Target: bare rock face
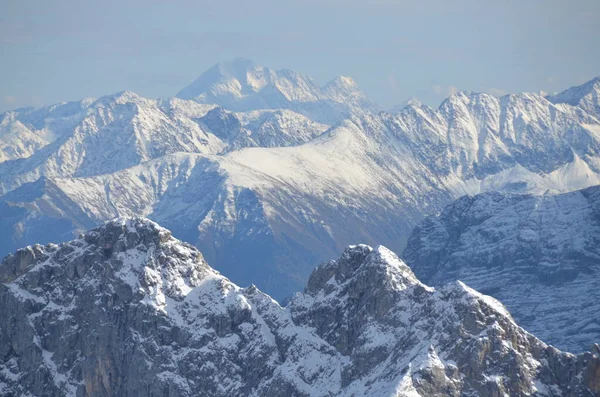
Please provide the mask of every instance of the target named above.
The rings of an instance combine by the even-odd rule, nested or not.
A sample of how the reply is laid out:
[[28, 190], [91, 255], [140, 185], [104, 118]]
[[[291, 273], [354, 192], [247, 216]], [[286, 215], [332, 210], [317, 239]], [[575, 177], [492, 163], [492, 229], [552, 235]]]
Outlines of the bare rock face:
[[340, 259], [320, 266], [311, 277], [305, 294], [298, 295], [289, 307], [296, 323], [307, 324], [348, 359], [349, 363], [342, 368], [342, 383], [345, 395], [388, 395], [390, 389], [407, 396], [413, 391], [423, 396], [472, 395], [490, 396], [517, 395], [593, 395], [599, 392], [593, 380], [579, 385], [579, 377], [597, 378], [598, 354], [585, 353], [579, 356], [559, 352], [518, 327], [502, 304], [490, 297], [482, 295], [459, 282], [451, 283], [437, 290], [420, 283], [409, 268], [392, 253], [383, 247], [354, 246], [346, 250]]
[[0, 394], [8, 396], [234, 396], [364, 396], [531, 395], [600, 396], [600, 358], [598, 349], [575, 356], [548, 346], [517, 326], [505, 308], [498, 302], [457, 282], [436, 290], [421, 283], [404, 263], [384, 247], [352, 246], [337, 260], [320, 265], [311, 277], [305, 293], [297, 294], [286, 309], [253, 286], [240, 288], [209, 267], [198, 250], [173, 238], [169, 231], [143, 218], [113, 220], [73, 241], [59, 245], [27, 247], [5, 258], [0, 266]]
[[596, 186], [566, 194], [537, 196], [500, 193], [488, 193], [471, 197], [464, 197], [449, 206], [438, 216], [428, 218], [413, 230], [407, 247], [402, 256], [421, 280], [433, 286], [441, 286], [454, 280], [460, 280], [473, 287], [500, 300], [506, 305], [520, 325], [537, 336], [561, 349], [581, 353], [600, 340], [600, 258], [600, 187]]

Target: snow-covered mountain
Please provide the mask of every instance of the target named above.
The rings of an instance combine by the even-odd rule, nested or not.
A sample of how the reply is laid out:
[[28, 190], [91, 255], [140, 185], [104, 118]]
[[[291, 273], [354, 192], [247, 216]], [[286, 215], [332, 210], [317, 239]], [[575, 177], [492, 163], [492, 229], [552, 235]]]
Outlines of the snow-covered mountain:
[[562, 103], [582, 108], [591, 114], [600, 115], [600, 77], [596, 77], [596, 78], [582, 85], [573, 87], [561, 93], [547, 97], [552, 102], [558, 104]]
[[401, 103], [391, 107], [391, 108], [387, 110], [387, 113], [391, 113], [392, 114], [401, 112], [404, 109], [408, 106], [413, 105], [411, 106], [419, 107], [423, 105], [421, 101], [419, 101], [416, 97], [412, 97]]
[[[225, 144], [214, 135], [202, 130], [197, 123], [174, 112], [170, 114], [163, 112], [157, 101], [145, 99], [131, 92], [124, 92], [94, 100], [89, 100], [57, 106], [60, 109], [65, 107], [70, 111], [55, 115], [55, 110], [51, 108], [38, 111], [22, 111], [11, 115], [14, 122], [10, 124], [22, 123], [34, 134], [48, 137], [46, 145], [29, 155], [19, 159], [0, 163], [1, 192], [9, 191], [25, 182], [31, 182], [42, 176], [52, 177], [61, 176], [76, 177], [112, 173], [169, 153], [182, 152], [215, 153], [223, 150]], [[193, 109], [202, 112], [206, 106], [195, 105], [198, 109]]]
[[236, 59], [232, 61], [219, 63], [204, 73], [196, 80], [177, 94], [179, 98], [195, 100], [200, 103], [216, 104], [230, 110], [246, 112], [245, 111], [268, 109], [289, 109], [306, 116], [315, 121], [326, 124], [334, 124], [354, 114], [374, 111], [378, 108], [359, 90], [355, 82], [349, 77], [339, 76], [321, 88], [310, 78], [291, 70], [282, 70], [276, 71], [256, 64], [247, 59]]
[[500, 193], [496, 192], [464, 197], [449, 206], [437, 217], [430, 217], [414, 229], [402, 256], [421, 280], [436, 287], [454, 280], [460, 280], [477, 289], [501, 300], [524, 328], [550, 343], [568, 351], [583, 351], [600, 339], [600, 227], [600, 185], [567, 194], [534, 196]]
[[62, 245], [30, 246], [5, 258], [0, 265], [0, 308], [4, 316], [0, 324], [0, 389], [3, 395], [88, 396], [283, 396], [502, 396], [600, 396], [600, 348], [578, 355], [560, 352], [519, 327], [499, 301], [480, 294], [461, 283], [453, 283], [437, 290], [422, 284], [402, 261], [384, 247], [353, 246], [346, 249], [340, 259], [320, 265], [313, 273], [304, 293], [297, 294], [287, 307], [282, 307], [255, 287], [240, 288], [207, 265], [198, 249], [174, 239], [168, 231], [142, 218], [114, 220]]
[[327, 130], [329, 126], [315, 122], [289, 110], [254, 111], [247, 113], [233, 113], [212, 105], [205, 105], [176, 98], [165, 100], [149, 100], [131, 92], [124, 92], [94, 100], [90, 99], [53, 106], [36, 110], [24, 109], [3, 114], [0, 123], [0, 155], [6, 161], [0, 161], [0, 192], [6, 192], [14, 189], [23, 183], [36, 181], [40, 176], [55, 177], [85, 177], [116, 172], [162, 156], [179, 152], [217, 154], [245, 147], [260, 146], [268, 147], [297, 145], [306, 142]]
[[[240, 284], [254, 283], [279, 300], [302, 287], [315, 265], [354, 243], [383, 244], [401, 253], [411, 229], [427, 215], [436, 214], [461, 195], [495, 191], [542, 194], [564, 192], [600, 184], [600, 116], [577, 104], [555, 103], [538, 94], [516, 94], [498, 98], [485, 94], [461, 92], [451, 96], [437, 109], [411, 102], [396, 114], [359, 112], [332, 127], [288, 108], [236, 112], [211, 104], [177, 98], [153, 101], [129, 93], [55, 107], [62, 110], [21, 111], [9, 116], [40, 136], [47, 131], [50, 143], [25, 158], [0, 162], [0, 213], [5, 229], [0, 255], [36, 242], [60, 241], [114, 217], [140, 215], [150, 217], [171, 229], [176, 236], [199, 247], [214, 266]], [[326, 90], [332, 98], [351, 94], [340, 87], [349, 82], [340, 78]], [[290, 98], [309, 98], [296, 84]], [[207, 75], [234, 75], [220, 66]], [[59, 225], [54, 232], [47, 227], [54, 222]]]

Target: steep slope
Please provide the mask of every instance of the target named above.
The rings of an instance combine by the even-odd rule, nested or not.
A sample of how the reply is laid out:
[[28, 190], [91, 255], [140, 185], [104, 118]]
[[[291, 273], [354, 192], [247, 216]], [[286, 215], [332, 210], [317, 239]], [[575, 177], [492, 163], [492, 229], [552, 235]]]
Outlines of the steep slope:
[[[422, 166], [418, 170], [404, 169], [394, 158], [409, 159], [409, 153], [388, 149], [386, 153], [380, 149], [391, 144], [389, 136], [376, 140], [367, 139], [355, 124], [348, 123], [345, 127], [307, 145], [286, 149], [248, 149], [225, 156], [211, 156], [184, 154], [166, 156], [117, 173], [87, 178], [53, 178], [54, 183], [91, 218], [100, 221], [123, 215], [145, 215], [170, 227], [178, 237], [197, 245], [218, 268], [240, 283], [250, 283], [257, 271], [261, 271], [264, 278], [255, 282], [280, 299], [301, 288], [316, 263], [339, 252], [346, 245], [357, 240], [372, 243], [380, 241], [400, 249], [408, 231], [422, 216], [418, 209], [435, 211], [451, 200], [451, 196], [438, 188], [435, 180], [422, 180], [427, 170]], [[25, 205], [8, 196], [5, 200], [15, 206]], [[73, 219], [72, 223], [82, 224], [83, 220]]]
[[206, 105], [174, 98], [167, 100], [149, 100], [130, 92], [124, 92], [97, 99], [63, 104], [37, 110], [26, 110], [4, 113], [0, 122], [0, 192], [9, 192], [23, 183], [32, 182], [41, 176], [57, 178], [72, 177], [83, 177], [116, 172], [162, 156], [179, 152], [216, 154], [250, 146], [264, 146], [269, 147], [299, 145], [323, 133], [329, 126], [313, 122], [300, 114], [289, 111], [274, 111], [233, 114], [213, 105]]
[[600, 396], [600, 359], [598, 352], [575, 355], [559, 352], [518, 327], [500, 303], [457, 283], [436, 291], [420, 283], [405, 264], [383, 247], [354, 246], [346, 250], [340, 259], [323, 265], [314, 272], [305, 294], [297, 295], [287, 310], [254, 287], [240, 288], [209, 267], [195, 248], [173, 238], [168, 231], [147, 220], [136, 218], [111, 221], [66, 244], [27, 247], [4, 259], [0, 267], [0, 306], [4, 315], [0, 325], [0, 389], [4, 395], [42, 394], [48, 396], [84, 395], [213, 396], [247, 395], [252, 396], [367, 396], [499, 395]]
[[553, 96], [547, 97], [550, 101], [557, 104], [562, 103], [581, 108], [589, 113], [600, 117], [600, 77], [597, 77], [592, 80], [581, 85], [573, 87]]
[[483, 292], [500, 299], [514, 315], [518, 322], [531, 332], [550, 343], [569, 351], [582, 351], [600, 339], [600, 320], [597, 314], [600, 310], [600, 185], [583, 190], [559, 195], [536, 196], [490, 193], [460, 199], [448, 207], [437, 217], [430, 217], [414, 229], [402, 256], [421, 280], [432, 285], [443, 285], [453, 280], [460, 280]]
[[300, 145], [313, 139], [325, 132], [331, 126], [313, 121], [307, 117], [286, 109], [281, 109], [277, 110], [262, 110], [236, 114], [247, 131], [247, 134], [240, 134], [230, 145], [229, 150], [236, 150], [248, 147], [284, 147]]
[[283, 70], [275, 71], [245, 59], [234, 59], [236, 60], [216, 64], [192, 83], [177, 94], [178, 98], [194, 100], [200, 103], [216, 104], [230, 110], [243, 112], [262, 109], [289, 109], [306, 116], [315, 121], [326, 124], [334, 124], [356, 113], [375, 111], [376, 107], [358, 88], [355, 82], [347, 77], [338, 77], [322, 87], [317, 86], [311, 79], [291, 70]]
[[[89, 176], [115, 172], [163, 155], [178, 152], [214, 153], [222, 150], [225, 145], [212, 134], [202, 131], [198, 124], [189, 119], [167, 114], [159, 108], [157, 101], [142, 98], [131, 92], [124, 92], [115, 95], [103, 97], [90, 103], [81, 103], [74, 113], [54, 121], [52, 127], [42, 127], [42, 131], [55, 137], [50, 143], [27, 158], [0, 163], [0, 191], [7, 192], [26, 182], [32, 182], [41, 176], [56, 177]], [[30, 114], [24, 114], [21, 118], [26, 121], [34, 116]], [[47, 126], [49, 121], [44, 118], [43, 123]], [[32, 121], [27, 124], [35, 128]]]
[[9, 112], [0, 116], [0, 162], [21, 158], [25, 158], [30, 156], [35, 152], [49, 143], [46, 139], [37, 135], [22, 123], [16, 119], [14, 112]]
[[55, 241], [66, 241], [75, 237], [77, 232], [85, 230], [98, 224], [98, 220], [91, 217], [52, 180], [43, 177], [35, 182], [23, 184], [18, 188], [0, 198], [0, 223], [5, 237], [0, 241], [0, 251], [4, 253], [14, 251], [14, 247], [23, 244], [47, 243]]

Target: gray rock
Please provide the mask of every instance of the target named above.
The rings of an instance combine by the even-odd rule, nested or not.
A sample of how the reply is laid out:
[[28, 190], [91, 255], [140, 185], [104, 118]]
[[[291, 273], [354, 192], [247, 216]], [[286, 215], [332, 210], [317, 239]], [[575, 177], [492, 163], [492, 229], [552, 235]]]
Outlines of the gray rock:
[[420, 279], [433, 286], [440, 286], [455, 280], [460, 280], [482, 292], [493, 296], [503, 302], [523, 327], [542, 339], [566, 351], [581, 352], [600, 340], [600, 219], [600, 186], [565, 194], [538, 196], [492, 193], [462, 198], [446, 208], [438, 217], [430, 217], [414, 229], [402, 256]]

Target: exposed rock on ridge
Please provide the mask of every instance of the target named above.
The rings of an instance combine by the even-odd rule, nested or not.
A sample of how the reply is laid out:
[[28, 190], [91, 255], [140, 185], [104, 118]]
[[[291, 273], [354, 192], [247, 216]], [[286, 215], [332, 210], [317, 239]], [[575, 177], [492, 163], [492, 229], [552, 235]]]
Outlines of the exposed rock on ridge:
[[600, 396], [600, 358], [598, 352], [576, 355], [559, 352], [518, 327], [500, 303], [457, 282], [437, 290], [420, 283], [406, 265], [384, 247], [352, 246], [337, 260], [321, 265], [312, 275], [305, 293], [298, 294], [285, 309], [254, 287], [239, 288], [208, 266], [196, 249], [173, 238], [168, 231], [147, 220], [136, 218], [111, 221], [66, 244], [27, 247], [4, 259], [0, 267], [0, 308], [4, 314], [0, 326], [0, 389], [4, 395], [85, 396], [189, 396], [196, 395], [219, 396], [244, 395], [253, 396], [365, 396], [499, 395]]

